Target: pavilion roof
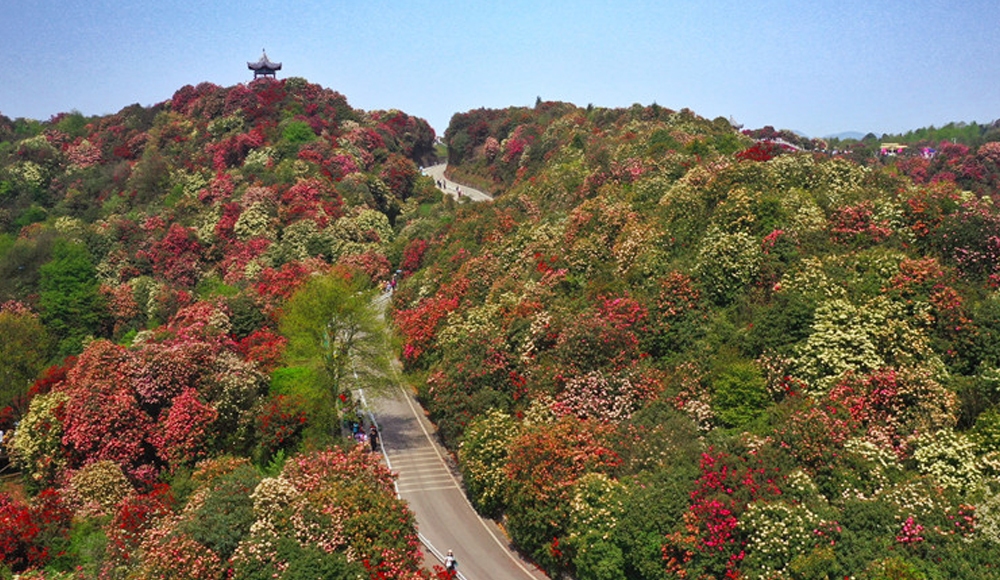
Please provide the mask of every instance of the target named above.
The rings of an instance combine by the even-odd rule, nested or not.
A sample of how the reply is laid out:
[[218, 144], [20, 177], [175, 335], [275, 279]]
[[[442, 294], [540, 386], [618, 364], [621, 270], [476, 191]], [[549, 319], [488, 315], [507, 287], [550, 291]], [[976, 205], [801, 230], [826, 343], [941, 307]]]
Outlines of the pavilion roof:
[[261, 58], [255, 63], [247, 62], [248, 68], [255, 71], [266, 70], [276, 71], [281, 70], [282, 64], [270, 61], [266, 54], [266, 51], [264, 51]]

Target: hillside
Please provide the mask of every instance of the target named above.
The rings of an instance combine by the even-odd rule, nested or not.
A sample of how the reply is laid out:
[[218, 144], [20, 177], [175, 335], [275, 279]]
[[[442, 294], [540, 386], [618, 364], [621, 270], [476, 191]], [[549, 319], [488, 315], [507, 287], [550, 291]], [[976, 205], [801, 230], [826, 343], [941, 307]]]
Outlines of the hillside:
[[0, 490], [0, 577], [31, 570], [24, 578], [424, 578], [413, 516], [394, 495], [392, 476], [375, 457], [341, 436], [339, 412], [354, 414], [342, 377], [349, 361], [366, 353], [364, 338], [351, 338], [346, 325], [383, 340], [367, 301], [389, 278], [403, 251], [395, 234], [443, 199], [415, 164], [431, 159], [434, 134], [426, 122], [397, 111], [359, 111], [334, 91], [294, 78], [221, 87], [207, 83], [184, 87], [155, 107], [130, 106], [114, 115], [89, 118], [71, 112], [41, 123], [0, 118], [0, 424], [12, 466], [21, 470], [20, 483], [6, 479]]
[[410, 230], [394, 319], [403, 338], [402, 359], [440, 432], [460, 459], [469, 497], [480, 512], [501, 517], [516, 544], [549, 572], [579, 578], [996, 578], [1000, 551], [1000, 396], [996, 379], [1000, 362], [1000, 213], [996, 211], [995, 143], [943, 153], [926, 164], [939, 169], [917, 175], [902, 157], [876, 158], [793, 152], [738, 134], [726, 121], [656, 106], [614, 110], [541, 102], [533, 109], [477, 110], [455, 115], [445, 135], [452, 177], [500, 194], [492, 204], [462, 205], [434, 229]]
[[357, 111], [337, 92], [295, 78], [230, 86], [186, 86], [162, 103], [92, 118], [69, 112], [45, 122], [0, 119], [0, 430], [21, 483], [0, 483], [0, 576], [29, 570], [22, 578], [428, 578], [420, 568], [413, 514], [392, 494], [392, 474], [343, 437], [342, 413], [352, 414], [347, 372], [377, 384], [383, 360], [359, 336], [386, 343], [368, 301], [398, 271], [392, 316], [404, 368], [463, 471], [468, 497], [481, 513], [499, 518], [518, 546], [552, 575], [578, 578], [996, 578], [1000, 549], [1000, 215], [995, 208], [1000, 172], [997, 142], [941, 144], [933, 154], [878, 155], [866, 144], [830, 157], [817, 140], [797, 153], [765, 139], [797, 139], [771, 128], [740, 134], [727, 121], [657, 106], [609, 109], [556, 102], [456, 114], [445, 134], [452, 178], [497, 195], [494, 203], [452, 203], [417, 168], [432, 161], [434, 134], [425, 121], [398, 111]]

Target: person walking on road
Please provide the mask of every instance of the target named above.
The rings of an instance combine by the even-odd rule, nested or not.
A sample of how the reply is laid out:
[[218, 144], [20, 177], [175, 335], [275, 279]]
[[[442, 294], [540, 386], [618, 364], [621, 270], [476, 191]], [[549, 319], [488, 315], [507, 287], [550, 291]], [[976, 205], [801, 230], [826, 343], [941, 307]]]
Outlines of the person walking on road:
[[444, 562], [446, 570], [450, 572], [456, 572], [457, 568], [457, 561], [454, 557], [452, 550], [449, 550]]
[[379, 446], [379, 436], [378, 431], [375, 425], [372, 425], [370, 429], [369, 436], [370, 449], [373, 453], [377, 451]]

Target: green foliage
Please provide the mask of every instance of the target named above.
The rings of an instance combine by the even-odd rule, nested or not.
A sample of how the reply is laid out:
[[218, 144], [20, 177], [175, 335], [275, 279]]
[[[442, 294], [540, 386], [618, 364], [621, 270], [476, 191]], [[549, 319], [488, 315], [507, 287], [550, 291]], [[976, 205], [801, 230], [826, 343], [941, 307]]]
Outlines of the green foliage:
[[48, 212], [43, 208], [36, 204], [33, 204], [22, 212], [14, 221], [13, 225], [18, 228], [22, 228], [32, 224], [45, 221], [48, 216]]
[[285, 357], [292, 363], [312, 369], [326, 386], [326, 403], [331, 406], [338, 405], [340, 395], [345, 394], [348, 387], [377, 387], [388, 376], [389, 368], [385, 350], [385, 337], [382, 323], [372, 303], [376, 291], [368, 288], [362, 278], [335, 272], [326, 275], [311, 277], [289, 300], [280, 322], [282, 334], [289, 339]]
[[789, 355], [792, 347], [807, 337], [811, 333], [815, 303], [801, 293], [790, 291], [779, 293], [768, 303], [751, 314], [752, 326], [746, 336], [745, 345], [748, 354], [756, 357], [769, 351]]
[[739, 428], [744, 426], [763, 413], [770, 401], [766, 383], [759, 369], [755, 364], [747, 362], [736, 362], [723, 369], [714, 381], [714, 399], [718, 417], [726, 426]]
[[602, 539], [598, 534], [583, 537], [583, 543], [586, 547], [577, 556], [574, 560], [577, 573], [576, 577], [582, 580], [625, 580], [627, 577], [624, 570], [624, 555], [619, 547], [613, 543]]
[[205, 490], [206, 494], [203, 501], [194, 514], [183, 526], [183, 531], [189, 534], [195, 540], [214, 551], [223, 560], [228, 559], [248, 532], [255, 519], [251, 494], [262, 478], [253, 467], [244, 464], [213, 482], [211, 488]]
[[96, 271], [87, 250], [81, 245], [59, 240], [53, 248], [52, 259], [39, 269], [39, 284], [40, 290], [39, 305], [42, 312], [42, 319], [53, 334], [60, 337], [59, 353], [63, 355], [79, 353], [84, 337], [97, 335], [101, 330], [105, 318], [104, 301], [100, 294]]
[[23, 397], [49, 361], [52, 353], [54, 342], [36, 315], [25, 313], [20, 314], [0, 309], [0, 352], [0, 409], [9, 406], [13, 407], [18, 417], [25, 412]]
[[884, 556], [888, 551], [898, 527], [897, 508], [886, 501], [857, 499], [845, 500], [839, 522], [842, 527], [839, 546], [836, 552], [839, 567], [847, 573], [865, 569], [868, 565]]
[[94, 519], [75, 520], [70, 532], [68, 548], [63, 554], [59, 555], [50, 563], [49, 568], [63, 572], [76, 572], [86, 577], [98, 577], [105, 560], [105, 553], [107, 549], [108, 539], [101, 520]]
[[[204, 277], [197, 285], [195, 292], [201, 299], [207, 300], [216, 297], [235, 297], [240, 290], [232, 285], [227, 284], [217, 277]], [[254, 310], [259, 313], [259, 308]]]
[[282, 138], [289, 143], [294, 145], [298, 145], [310, 142], [316, 139], [316, 135], [312, 128], [308, 124], [303, 121], [289, 121], [284, 126], [282, 133]]

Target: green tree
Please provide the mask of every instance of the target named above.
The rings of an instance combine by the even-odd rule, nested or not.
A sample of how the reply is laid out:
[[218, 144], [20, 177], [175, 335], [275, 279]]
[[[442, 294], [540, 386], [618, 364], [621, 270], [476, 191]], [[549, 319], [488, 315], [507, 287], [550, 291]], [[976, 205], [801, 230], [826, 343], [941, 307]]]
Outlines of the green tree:
[[59, 347], [60, 354], [74, 354], [81, 350], [85, 336], [98, 334], [106, 315], [104, 300], [100, 294], [96, 270], [88, 252], [83, 245], [60, 240], [54, 246], [51, 260], [40, 268], [40, 295], [39, 302], [42, 312], [42, 320], [54, 335], [60, 338]]
[[24, 395], [45, 366], [51, 354], [52, 344], [51, 338], [37, 316], [31, 313], [18, 313], [10, 311], [0, 311], [0, 350], [0, 409], [9, 406], [14, 409], [16, 416], [20, 416], [27, 410], [24, 404]]
[[[290, 364], [314, 369], [325, 396], [338, 409], [349, 384], [356, 386], [378, 386], [387, 376], [390, 368], [385, 339], [385, 328], [380, 314], [373, 303], [377, 290], [368, 287], [367, 281], [357, 276], [349, 276], [335, 272], [330, 274], [312, 277], [289, 300], [280, 324], [281, 332], [289, 339], [286, 356]], [[348, 377], [355, 378], [353, 383], [347, 382]]]

